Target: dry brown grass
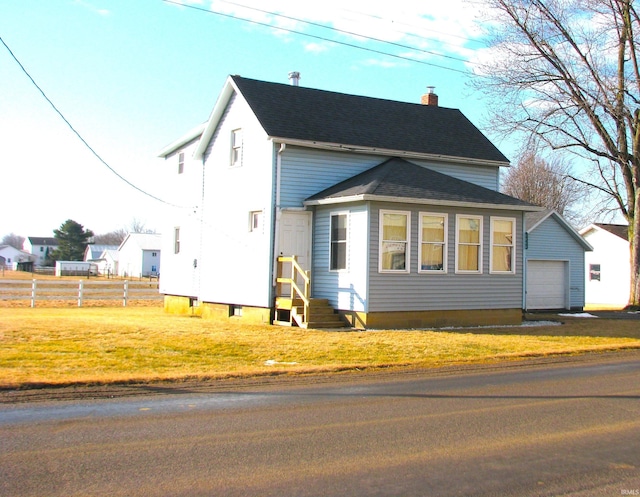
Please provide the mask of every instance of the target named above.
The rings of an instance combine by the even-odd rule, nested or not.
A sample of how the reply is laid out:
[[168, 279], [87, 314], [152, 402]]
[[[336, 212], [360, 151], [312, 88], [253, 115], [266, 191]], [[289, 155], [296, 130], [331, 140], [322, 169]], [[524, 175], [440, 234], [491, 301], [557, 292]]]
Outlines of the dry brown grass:
[[586, 319], [568, 319], [563, 326], [550, 326], [438, 331], [425, 330], [349, 332], [331, 332], [269, 326], [255, 326], [165, 314], [161, 308], [114, 308], [0, 308], [0, 386], [13, 388], [27, 385], [50, 384], [137, 382], [172, 379], [225, 377], [405, 366], [425, 367], [504, 360], [558, 354], [571, 354], [589, 351], [640, 348], [640, 328], [637, 321]]

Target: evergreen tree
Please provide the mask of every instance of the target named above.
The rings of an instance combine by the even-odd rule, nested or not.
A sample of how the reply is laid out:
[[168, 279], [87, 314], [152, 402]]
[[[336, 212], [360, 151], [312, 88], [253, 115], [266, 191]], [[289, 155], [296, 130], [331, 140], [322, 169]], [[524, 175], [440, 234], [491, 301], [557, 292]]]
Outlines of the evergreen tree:
[[54, 235], [58, 242], [58, 248], [52, 252], [51, 256], [53, 260], [62, 260], [79, 261], [83, 260], [86, 247], [94, 234], [91, 230], [85, 230], [83, 226], [75, 221], [69, 219], [62, 224], [59, 229], [54, 229]]

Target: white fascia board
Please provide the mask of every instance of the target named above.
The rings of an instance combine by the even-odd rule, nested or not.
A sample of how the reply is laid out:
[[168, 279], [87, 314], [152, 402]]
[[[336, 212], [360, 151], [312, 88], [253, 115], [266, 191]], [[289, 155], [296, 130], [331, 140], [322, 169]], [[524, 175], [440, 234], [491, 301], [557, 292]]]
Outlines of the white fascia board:
[[206, 125], [206, 123], [202, 123], [194, 128], [178, 139], [171, 143], [165, 147], [159, 152], [157, 156], [161, 158], [165, 158], [188, 143], [202, 135]]
[[203, 131], [200, 141], [193, 154], [194, 159], [201, 160], [205, 153], [209, 143], [218, 125], [220, 120], [223, 115], [229, 101], [234, 92], [240, 94], [231, 77], [229, 76], [226, 81], [224, 86], [215, 104]]
[[473, 159], [473, 158], [421, 153], [361, 146], [306, 140], [298, 140], [279, 137], [268, 137], [275, 142], [296, 146], [326, 150], [388, 156], [393, 157], [410, 158], [443, 162], [468, 164], [481, 166], [504, 167], [510, 167], [510, 162]]
[[545, 210], [545, 208], [536, 206], [520, 206], [486, 203], [451, 201], [427, 199], [394, 197], [364, 194], [362, 195], [357, 195], [316, 200], [304, 201], [302, 205], [309, 206], [317, 206], [357, 202], [370, 201], [427, 205], [436, 205], [454, 207], [462, 207], [517, 211], [532, 212]]

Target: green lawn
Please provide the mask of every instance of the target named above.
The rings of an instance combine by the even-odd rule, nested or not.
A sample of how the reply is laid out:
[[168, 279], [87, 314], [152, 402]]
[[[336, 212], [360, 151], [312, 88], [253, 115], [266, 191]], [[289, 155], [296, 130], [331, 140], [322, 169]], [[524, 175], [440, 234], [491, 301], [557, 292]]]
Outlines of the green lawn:
[[454, 364], [487, 362], [532, 357], [640, 347], [640, 327], [638, 321], [562, 318], [566, 324], [528, 327], [465, 329], [441, 331], [421, 330], [404, 330], [336, 332], [221, 322], [166, 314], [158, 307], [134, 308], [0, 308], [0, 387], [11, 388], [45, 384], [58, 385], [81, 383], [141, 382], [165, 379], [208, 378], [388, 367], [435, 367]]

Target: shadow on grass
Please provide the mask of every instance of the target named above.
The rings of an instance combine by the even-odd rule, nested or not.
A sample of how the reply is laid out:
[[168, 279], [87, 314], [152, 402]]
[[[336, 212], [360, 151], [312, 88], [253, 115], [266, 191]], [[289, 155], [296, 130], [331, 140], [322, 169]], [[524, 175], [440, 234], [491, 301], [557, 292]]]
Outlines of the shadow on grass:
[[[523, 317], [523, 325], [519, 326], [491, 327], [460, 328], [441, 330], [446, 332], [485, 335], [551, 336], [564, 337], [593, 337], [626, 338], [640, 339], [640, 314], [623, 311], [598, 311], [600, 312], [577, 313], [526, 313]], [[584, 317], [589, 314], [595, 317]]]

